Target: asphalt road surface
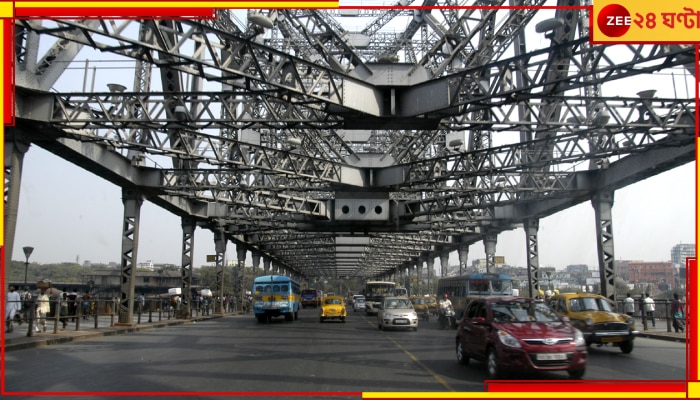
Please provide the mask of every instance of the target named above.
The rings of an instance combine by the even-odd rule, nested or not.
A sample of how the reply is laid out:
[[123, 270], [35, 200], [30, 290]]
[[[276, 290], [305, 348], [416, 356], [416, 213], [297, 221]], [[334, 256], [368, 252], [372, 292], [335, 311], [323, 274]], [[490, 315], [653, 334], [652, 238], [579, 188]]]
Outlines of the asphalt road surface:
[[[252, 315], [241, 315], [170, 327], [97, 338], [5, 353], [5, 392], [19, 392], [12, 398], [21, 398], [21, 392], [51, 392], [65, 395], [73, 393], [104, 393], [97, 399], [118, 398], [115, 393], [136, 392], [144, 394], [170, 392], [175, 399], [177, 394], [200, 393], [199, 399], [227, 392], [311, 392], [320, 395], [328, 392], [330, 398], [361, 398], [358, 392], [466, 392], [483, 391], [487, 375], [484, 363], [473, 361], [465, 367], [457, 364], [454, 348], [455, 331], [439, 330], [435, 319], [421, 323], [418, 331], [378, 331], [375, 317], [353, 312], [350, 307], [346, 322], [335, 321], [319, 322], [317, 310], [301, 309], [299, 321], [285, 322], [282, 317], [267, 324], [258, 324]], [[686, 380], [686, 351], [684, 343], [638, 338], [632, 354], [623, 354], [615, 347], [591, 347], [585, 380]], [[567, 380], [567, 373], [548, 373], [535, 375], [514, 376], [513, 379]]]

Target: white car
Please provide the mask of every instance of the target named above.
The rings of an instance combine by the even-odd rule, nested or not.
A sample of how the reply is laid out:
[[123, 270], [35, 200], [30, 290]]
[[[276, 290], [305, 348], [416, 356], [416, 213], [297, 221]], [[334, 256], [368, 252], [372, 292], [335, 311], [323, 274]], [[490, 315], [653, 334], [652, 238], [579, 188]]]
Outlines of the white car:
[[418, 331], [418, 316], [410, 300], [406, 297], [385, 297], [377, 313], [378, 325], [379, 330], [390, 328], [407, 328]]
[[353, 302], [353, 311], [356, 312], [359, 310], [360, 311], [365, 311], [366, 306], [365, 299], [363, 298], [355, 298]]

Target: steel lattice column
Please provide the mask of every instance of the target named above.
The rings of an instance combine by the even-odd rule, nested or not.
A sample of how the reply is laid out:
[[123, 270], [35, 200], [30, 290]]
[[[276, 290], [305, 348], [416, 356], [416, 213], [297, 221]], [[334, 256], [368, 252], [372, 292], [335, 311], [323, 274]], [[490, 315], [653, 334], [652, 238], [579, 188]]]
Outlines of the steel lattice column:
[[524, 221], [524, 228], [526, 236], [527, 260], [527, 273], [529, 294], [532, 298], [539, 294], [539, 269], [538, 246], [538, 238], [539, 220], [528, 219]]
[[449, 261], [449, 252], [442, 252], [440, 256], [440, 260], [441, 272], [440, 276], [443, 277], [447, 276], [447, 272]]
[[459, 274], [460, 276], [467, 271], [467, 265], [469, 249], [469, 245], [464, 243], [459, 245], [458, 253], [459, 261]]
[[243, 304], [243, 270], [246, 258], [247, 250], [243, 244], [237, 244], [237, 262], [234, 268], [233, 279], [233, 295], [236, 300], [237, 307]]
[[426, 261], [428, 290], [426, 294], [430, 295], [431, 293], [432, 284], [432, 280], [435, 274], [434, 273], [434, 258], [430, 257], [428, 257]]
[[140, 219], [140, 211], [143, 201], [143, 197], [138, 191], [131, 189], [122, 189], [122, 199], [124, 206], [124, 212], [122, 238], [121, 271], [121, 290], [118, 317], [118, 323], [124, 325], [133, 325], [133, 307], [135, 287], [135, 276], [137, 259], [139, 223]]
[[253, 277], [258, 277], [258, 270], [259, 268], [262, 255], [259, 251], [254, 251], [253, 250], [252, 255], [252, 256]]
[[264, 258], [263, 256], [263, 275], [267, 275], [270, 274], [271, 266], [271, 260], [269, 257], [265, 256]]
[[490, 234], [485, 237], [484, 241], [484, 245], [486, 257], [486, 265], [487, 273], [490, 273], [495, 270], [495, 254], [496, 250], [497, 236], [493, 234]]
[[14, 135], [9, 133], [15, 131], [11, 128], [6, 128], [8, 133], [4, 142], [5, 148], [4, 181], [4, 207], [5, 212], [4, 219], [4, 246], [5, 254], [4, 265], [9, 267], [11, 260], [19, 206], [20, 187], [24, 154], [29, 150], [29, 144], [15, 139]]
[[599, 192], [593, 197], [592, 202], [595, 211], [598, 254], [600, 276], [601, 294], [613, 301], [614, 305], [616, 300], [615, 286], [614, 247], [612, 223], [612, 209], [614, 194], [613, 192]]
[[[225, 235], [222, 229], [217, 229], [214, 233], [216, 266], [216, 296], [221, 299], [223, 299], [224, 287], [224, 260], [227, 242]], [[223, 314], [224, 310], [221, 301], [215, 301], [215, 312]]]
[[187, 307], [182, 307], [183, 310], [186, 310], [186, 317], [191, 316], [191, 305], [192, 295], [191, 291], [192, 283], [192, 260], [194, 240], [194, 232], [197, 224], [193, 218], [183, 217], [181, 223], [183, 233], [182, 240], [182, 251], [181, 260], [182, 264], [181, 269], [181, 287], [183, 300], [186, 301]]

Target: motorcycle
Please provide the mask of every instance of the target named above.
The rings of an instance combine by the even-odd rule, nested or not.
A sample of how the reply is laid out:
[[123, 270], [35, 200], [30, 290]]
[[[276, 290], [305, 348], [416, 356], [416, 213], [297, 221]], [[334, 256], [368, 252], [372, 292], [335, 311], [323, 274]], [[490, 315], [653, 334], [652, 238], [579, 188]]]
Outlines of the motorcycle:
[[448, 307], [440, 311], [440, 329], [453, 329], [457, 327], [456, 321], [455, 312], [453, 308], [448, 306]]

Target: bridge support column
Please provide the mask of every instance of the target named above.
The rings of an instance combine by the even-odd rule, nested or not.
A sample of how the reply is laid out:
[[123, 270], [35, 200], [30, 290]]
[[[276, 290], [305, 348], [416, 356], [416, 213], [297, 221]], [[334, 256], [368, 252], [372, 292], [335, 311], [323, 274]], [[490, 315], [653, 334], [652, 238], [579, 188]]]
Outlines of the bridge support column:
[[469, 245], [465, 243], [459, 245], [458, 253], [459, 261], [459, 274], [460, 276], [465, 273], [466, 273], [467, 269], [467, 265], [469, 249]]
[[214, 301], [215, 307], [214, 313], [224, 314], [223, 300], [224, 298], [224, 260], [227, 242], [223, 229], [224, 228], [219, 228], [214, 231], [215, 250], [216, 268], [216, 295], [219, 297], [220, 301]]
[[252, 261], [253, 273], [253, 277], [257, 277], [258, 275], [258, 270], [260, 265], [261, 257], [261, 253], [257, 251], [253, 251], [255, 252], [252, 252]]
[[241, 244], [237, 244], [237, 263], [234, 268], [233, 279], [233, 295], [236, 300], [236, 305], [237, 310], [242, 311], [243, 299], [243, 273], [247, 252], [245, 245]]
[[414, 265], [412, 262], [408, 262], [407, 266], [408, 288], [409, 295], [415, 295], [415, 289], [413, 283], [413, 279], [414, 271], [413, 273]]
[[4, 249], [4, 265], [9, 268], [11, 262], [19, 205], [20, 188], [24, 155], [28, 151], [30, 144], [16, 138], [14, 128], [6, 127], [4, 163]]
[[445, 277], [447, 276], [449, 259], [449, 252], [442, 252], [440, 256], [440, 263], [441, 271], [440, 275], [441, 277]]
[[138, 234], [140, 223], [140, 211], [143, 200], [142, 196], [138, 191], [131, 189], [122, 189], [122, 199], [124, 206], [124, 211], [122, 235], [121, 276], [121, 290], [118, 314], [118, 325], [133, 325], [133, 312], [135, 285], [135, 276], [137, 260], [138, 240]]
[[495, 270], [495, 257], [497, 238], [496, 234], [487, 234], [484, 240], [484, 245], [486, 256], [486, 272], [490, 273]]
[[192, 287], [192, 260], [194, 240], [194, 232], [196, 227], [196, 223], [194, 219], [189, 217], [183, 217], [181, 221], [182, 230], [183, 236], [182, 234], [181, 275], [181, 285], [183, 304], [186, 302], [186, 306], [181, 307], [181, 311], [178, 317], [185, 318], [191, 317], [192, 297], [191, 289]]
[[529, 219], [524, 222], [524, 228], [526, 236], [527, 260], [527, 268], [528, 288], [530, 297], [538, 296], [540, 287], [539, 282], [539, 270], [538, 247], [538, 236], [539, 220], [535, 219]]
[[270, 274], [271, 266], [271, 261], [269, 257], [263, 257], [263, 275], [267, 275]]
[[427, 293], [429, 296], [432, 292], [432, 281], [435, 274], [434, 267], [434, 258], [430, 257], [426, 260], [427, 276], [427, 282], [428, 286], [426, 295]]
[[616, 296], [614, 283], [616, 274], [614, 264], [614, 246], [612, 222], [612, 209], [614, 198], [614, 192], [599, 192], [592, 198], [592, 204], [595, 211], [597, 240], [598, 256], [600, 276], [601, 295], [605, 296], [616, 304]]

